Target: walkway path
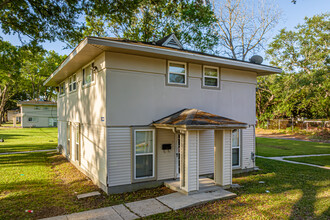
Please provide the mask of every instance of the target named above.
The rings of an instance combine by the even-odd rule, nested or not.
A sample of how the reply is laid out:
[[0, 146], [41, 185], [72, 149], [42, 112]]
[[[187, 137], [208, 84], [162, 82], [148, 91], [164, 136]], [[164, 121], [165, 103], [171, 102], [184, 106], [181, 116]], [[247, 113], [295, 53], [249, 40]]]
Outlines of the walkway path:
[[330, 167], [328, 167], [312, 164], [305, 163], [293, 161], [285, 160], [285, 158], [294, 158], [305, 157], [322, 156], [330, 156], [330, 154], [315, 154], [313, 155], [302, 155], [286, 156], [272, 157], [256, 156], [257, 157], [265, 159], [269, 159], [274, 160], [281, 161], [289, 163], [304, 165], [315, 167], [326, 169], [330, 170]]
[[79, 220], [128, 220], [135, 219], [152, 215], [171, 211], [198, 205], [208, 202], [221, 199], [227, 199], [231, 198], [236, 197], [236, 194], [230, 192], [222, 189], [218, 189], [218, 190], [193, 194], [191, 195], [185, 195], [178, 192], [150, 199], [133, 202], [119, 205], [87, 211], [60, 216], [53, 217], [44, 219], [45, 220], [72, 220], [70, 219]]
[[29, 153], [42, 152], [56, 151], [58, 149], [48, 149], [46, 150], [41, 150], [27, 151], [16, 152], [12, 152], [0, 153], [0, 155], [3, 155], [16, 154]]

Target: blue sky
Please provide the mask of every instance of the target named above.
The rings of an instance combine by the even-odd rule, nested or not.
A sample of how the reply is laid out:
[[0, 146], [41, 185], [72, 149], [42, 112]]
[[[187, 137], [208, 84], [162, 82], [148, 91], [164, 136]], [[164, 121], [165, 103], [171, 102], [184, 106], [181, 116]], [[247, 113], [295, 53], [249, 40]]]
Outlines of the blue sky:
[[[282, 20], [280, 22], [276, 27], [272, 33], [270, 37], [275, 36], [279, 31], [279, 30], [283, 28], [292, 29], [297, 25], [304, 22], [304, 16], [310, 17], [317, 14], [328, 12], [330, 12], [330, 0], [297, 0], [296, 4], [291, 3], [291, 0], [274, 0], [279, 6], [279, 7], [283, 12]], [[57, 41], [58, 42], [46, 43], [43, 44], [44, 48], [48, 50], [54, 50], [58, 53], [63, 55], [68, 54], [73, 50], [69, 49], [64, 49], [65, 45], [64, 43]], [[0, 30], [0, 35], [5, 41], [9, 41], [15, 45], [21, 45], [19, 40], [16, 36], [12, 36], [4, 35]], [[260, 55], [265, 55], [261, 50]]]

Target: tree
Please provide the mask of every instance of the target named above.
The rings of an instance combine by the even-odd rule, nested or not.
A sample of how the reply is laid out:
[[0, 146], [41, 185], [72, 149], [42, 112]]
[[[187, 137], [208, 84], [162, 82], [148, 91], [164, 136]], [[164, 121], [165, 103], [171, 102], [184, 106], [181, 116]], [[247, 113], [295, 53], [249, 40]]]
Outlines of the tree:
[[[330, 26], [329, 13], [326, 14], [317, 15], [310, 18], [305, 18], [305, 23], [296, 27], [294, 31], [289, 31], [282, 29], [269, 46], [267, 53], [271, 61], [270, 63], [283, 69], [284, 73], [265, 78], [258, 78], [257, 99], [257, 115], [260, 120], [270, 117], [289, 117], [330, 118], [330, 90], [329, 67], [330, 56], [329, 55], [330, 31]], [[263, 106], [264, 102], [268, 105]]]
[[44, 98], [42, 99], [49, 100], [56, 99], [55, 88], [53, 87], [47, 87], [43, 86], [44, 81], [49, 77], [49, 74], [53, 72], [60, 64], [64, 60], [65, 56], [58, 55], [55, 51], [46, 51], [40, 47], [34, 46], [25, 46], [21, 48], [22, 52], [22, 61], [21, 74], [25, 81], [25, 91], [27, 94], [29, 99]]
[[10, 44], [9, 42], [3, 41], [0, 38], [0, 63], [1, 61], [0, 70], [0, 126], [5, 112], [5, 107], [8, 101], [11, 97], [15, 95], [21, 85], [20, 86], [20, 81], [21, 77], [19, 72], [21, 65], [20, 53], [18, 48]]
[[78, 0], [24, 0], [18, 1], [4, 0], [0, 0], [0, 23], [3, 33], [8, 34], [18, 34], [19, 37], [24, 36], [29, 37], [32, 41], [43, 42], [46, 40], [53, 41], [56, 39], [63, 41], [70, 41], [72, 38], [76, 40], [81, 39], [81, 31], [82, 25], [78, 21], [79, 16], [81, 16], [84, 3]]
[[271, 2], [262, 0], [255, 1], [237, 0], [231, 0], [217, 1], [213, 0], [213, 7], [217, 20], [216, 24], [214, 27], [217, 34], [220, 39], [220, 45], [222, 48], [221, 54], [222, 53], [232, 58], [246, 60], [248, 54], [258, 52], [263, 46], [266, 40], [267, 35], [275, 26], [279, 21], [282, 12]]
[[[174, 33], [188, 48], [203, 51], [211, 51], [213, 47], [217, 44], [217, 37], [210, 27], [214, 24], [215, 18], [210, 6], [202, 1], [176, 0], [161, 0], [157, 1], [151, 0], [138, 0], [134, 1], [120, 1], [115, 4], [104, 4], [101, 6], [93, 5], [92, 10], [88, 12], [86, 17], [87, 25], [84, 35], [86, 36], [91, 35], [102, 36], [102, 37], [114, 35], [119, 38], [123, 38], [135, 41], [151, 42], [162, 38], [169, 34]], [[108, 13], [110, 9], [118, 8], [122, 8], [124, 3], [127, 7], [126, 11], [121, 10], [122, 13], [115, 12], [113, 13]]]

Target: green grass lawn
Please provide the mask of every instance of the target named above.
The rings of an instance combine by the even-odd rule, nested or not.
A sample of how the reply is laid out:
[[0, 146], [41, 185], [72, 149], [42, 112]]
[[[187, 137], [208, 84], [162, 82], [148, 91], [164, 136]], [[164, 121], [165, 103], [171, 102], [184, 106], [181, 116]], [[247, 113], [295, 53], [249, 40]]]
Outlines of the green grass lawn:
[[317, 154], [330, 154], [330, 144], [313, 142], [299, 141], [281, 139], [277, 139], [265, 138], [258, 137], [256, 140], [256, 154], [262, 156], [270, 157], [279, 156], [304, 155]]
[[[234, 199], [211, 202], [204, 205], [176, 211], [161, 214], [148, 217], [147, 219], [325, 219], [329, 219], [330, 215], [330, 170], [328, 170], [301, 165], [291, 164], [283, 162], [257, 158], [257, 164], [262, 170], [257, 172], [239, 176], [233, 179], [233, 183], [237, 183], [244, 187], [237, 189], [230, 189], [230, 191], [235, 192], [238, 196]], [[266, 183], [258, 183], [263, 180]], [[267, 194], [266, 190], [270, 191]]]
[[[36, 219], [60, 215], [119, 204], [139, 200], [151, 198], [174, 192], [166, 187], [162, 187], [115, 195], [107, 195], [103, 192], [101, 196], [79, 200], [75, 197], [79, 194], [94, 191], [101, 191], [98, 187], [93, 184], [91, 180], [84, 175], [79, 171], [61, 155], [54, 152], [44, 152], [40, 153], [15, 154], [7, 155], [0, 155], [0, 220], [25, 219]], [[56, 147], [57, 143], [57, 128], [34, 128], [32, 129], [0, 129], [0, 136], [6, 140], [0, 146], [2, 152], [23, 151], [41, 149], [52, 149]], [[24, 210], [33, 210], [33, 213], [28, 213]], [[53, 142], [48, 141], [53, 139]]]
[[300, 162], [312, 164], [323, 166], [330, 167], [330, 156], [315, 156], [313, 157], [308, 157], [292, 158], [285, 158], [285, 160], [295, 161]]
[[2, 128], [0, 130], [0, 139], [3, 138], [6, 142], [0, 142], [0, 153], [11, 152], [29, 151], [34, 150], [55, 149], [57, 146], [57, 128], [10, 128], [6, 129]]

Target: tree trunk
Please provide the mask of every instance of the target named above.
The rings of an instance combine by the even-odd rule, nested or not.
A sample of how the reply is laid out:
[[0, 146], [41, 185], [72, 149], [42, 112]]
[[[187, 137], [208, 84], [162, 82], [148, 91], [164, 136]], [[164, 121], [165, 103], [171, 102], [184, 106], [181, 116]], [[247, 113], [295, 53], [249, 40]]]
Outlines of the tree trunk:
[[3, 91], [2, 89], [2, 93], [0, 95], [1, 100], [0, 103], [0, 116], [1, 116], [0, 125], [1, 127], [2, 121], [2, 117], [4, 113], [5, 107], [6, 104], [8, 99], [7, 95], [8, 91], [8, 87], [9, 86], [5, 85]]

